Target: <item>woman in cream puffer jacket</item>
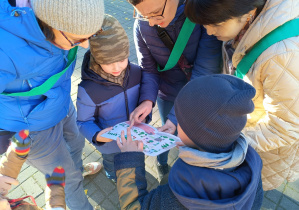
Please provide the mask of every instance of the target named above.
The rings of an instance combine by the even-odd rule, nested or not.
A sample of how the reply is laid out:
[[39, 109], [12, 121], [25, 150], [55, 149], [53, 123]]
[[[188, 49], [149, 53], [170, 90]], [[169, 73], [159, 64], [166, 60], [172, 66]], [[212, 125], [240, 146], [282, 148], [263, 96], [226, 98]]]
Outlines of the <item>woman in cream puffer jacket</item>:
[[[259, 154], [263, 161], [262, 177], [264, 190], [269, 190], [277, 188], [286, 180], [292, 182], [299, 178], [299, 37], [295, 36], [276, 43], [271, 46], [262, 53], [251, 67], [248, 72], [244, 77], [244, 80], [256, 88], [256, 94], [253, 100], [255, 105], [255, 111], [249, 115], [247, 124], [243, 132], [247, 138], [250, 144]], [[299, 1], [289, 0], [252, 0], [252, 5], [241, 5], [246, 1], [242, 0], [224, 0], [203, 5], [203, 0], [189, 0], [186, 6], [185, 12], [190, 19], [195, 22], [204, 25], [210, 35], [212, 34], [224, 42], [223, 49], [223, 59], [224, 73], [233, 74], [237, 66], [249, 49], [270, 32], [286, 22], [294, 19], [299, 18]], [[212, 15], [217, 15], [222, 18], [225, 17], [220, 13], [225, 13], [226, 19], [219, 20]]]

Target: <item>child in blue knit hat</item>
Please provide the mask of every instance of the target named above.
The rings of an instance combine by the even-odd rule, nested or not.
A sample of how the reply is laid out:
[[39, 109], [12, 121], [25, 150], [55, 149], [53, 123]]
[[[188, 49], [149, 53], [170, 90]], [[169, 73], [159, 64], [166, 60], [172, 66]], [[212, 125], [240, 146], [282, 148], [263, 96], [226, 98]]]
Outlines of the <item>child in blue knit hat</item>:
[[179, 147], [179, 157], [171, 169], [168, 179], [168, 184], [160, 186], [148, 193], [146, 187], [144, 156], [142, 152], [142, 142], [134, 141], [130, 138], [125, 139], [122, 134], [121, 143], [118, 138], [118, 144], [122, 152], [115, 157], [115, 165], [118, 183], [117, 184], [121, 208], [134, 207], [144, 209], [260, 209], [262, 203], [263, 193], [261, 183], [261, 174], [262, 162], [258, 154], [248, 144], [241, 132], [247, 122], [247, 115], [254, 110], [252, 99], [255, 95], [255, 90], [252, 86], [233, 76], [225, 75], [210, 75], [195, 79], [188, 83], [180, 92], [175, 101], [175, 111], [178, 122], [178, 135], [184, 144]]

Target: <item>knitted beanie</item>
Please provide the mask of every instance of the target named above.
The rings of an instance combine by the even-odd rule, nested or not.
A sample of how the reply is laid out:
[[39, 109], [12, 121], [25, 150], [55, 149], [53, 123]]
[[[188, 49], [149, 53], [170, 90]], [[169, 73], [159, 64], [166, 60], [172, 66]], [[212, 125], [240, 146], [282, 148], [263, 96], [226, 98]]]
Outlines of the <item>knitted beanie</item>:
[[37, 17], [44, 22], [50, 26], [55, 29], [74, 34], [79, 35], [84, 35], [91, 34], [95, 33], [101, 28], [104, 16], [104, 0], [31, 0], [31, 4], [34, 12]]
[[189, 82], [179, 93], [175, 101], [175, 112], [179, 125], [188, 137], [200, 148], [207, 152], [216, 153], [228, 152], [231, 150], [234, 143], [238, 138], [247, 121], [247, 114], [251, 113], [254, 109], [254, 105], [252, 99], [255, 95], [255, 89], [250, 85], [234, 76], [226, 75], [210, 75], [200, 77]]
[[126, 33], [124, 29], [118, 21], [117, 19], [109, 15], [105, 15], [104, 20], [102, 27], [102, 31], [95, 37], [91, 37], [90, 41], [91, 61], [94, 60], [98, 64], [109, 64], [124, 60], [129, 57], [129, 40]]

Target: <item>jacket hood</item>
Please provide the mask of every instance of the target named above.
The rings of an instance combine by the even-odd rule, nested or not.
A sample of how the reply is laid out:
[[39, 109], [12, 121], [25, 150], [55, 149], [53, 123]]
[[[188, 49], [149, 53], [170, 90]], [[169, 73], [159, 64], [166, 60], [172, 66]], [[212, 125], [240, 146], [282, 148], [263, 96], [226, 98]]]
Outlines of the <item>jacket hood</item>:
[[233, 58], [232, 57], [233, 66], [237, 66], [244, 56], [247, 50], [249, 49], [260, 40], [269, 33], [278, 27], [291, 20], [299, 17], [299, 1], [289, 0], [268, 0], [265, 5], [263, 9], [260, 13], [256, 18], [242, 38], [235, 51]]
[[[60, 53], [62, 49], [61, 49], [52, 44], [51, 42], [47, 41], [44, 35], [39, 26], [36, 18], [32, 9], [28, 7], [12, 7], [7, 0], [3, 1], [0, 1], [0, 10], [2, 10], [0, 17], [1, 21], [0, 22], [0, 27], [6, 31], [18, 37], [22, 38], [31, 44], [31, 43], [37, 46], [53, 53], [59, 51]], [[18, 28], [12, 27], [14, 25], [18, 25]], [[22, 22], [22, 24], [19, 23]]]
[[238, 168], [233, 171], [225, 170], [218, 170], [201, 167], [192, 166], [185, 163], [182, 159], [178, 159], [172, 168], [169, 177], [169, 185], [172, 191], [179, 201], [188, 209], [250, 209], [255, 197], [256, 191], [260, 177], [262, 165], [261, 159], [255, 151], [249, 146], [245, 161]]
[[90, 80], [96, 83], [100, 84], [105, 85], [106, 82], [107, 84], [107, 80], [105, 80], [89, 68], [90, 60], [90, 50], [89, 50], [85, 53], [81, 68], [81, 74], [82, 80]]

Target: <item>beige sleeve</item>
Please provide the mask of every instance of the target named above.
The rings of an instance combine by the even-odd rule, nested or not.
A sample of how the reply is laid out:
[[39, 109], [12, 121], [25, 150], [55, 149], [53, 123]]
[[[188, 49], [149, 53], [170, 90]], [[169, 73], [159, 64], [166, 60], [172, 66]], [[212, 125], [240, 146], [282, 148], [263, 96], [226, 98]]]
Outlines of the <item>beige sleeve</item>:
[[52, 209], [59, 208], [66, 209], [65, 195], [64, 188], [63, 186], [59, 185], [50, 185], [52, 186], [47, 186], [45, 191], [46, 209]]
[[285, 52], [275, 56], [263, 63], [260, 76], [260, 81], [263, 87], [263, 105], [267, 114], [263, 118], [259, 120], [255, 127], [246, 127], [243, 132], [249, 140], [249, 144], [254, 147], [258, 151], [267, 151], [288, 145], [292, 145], [297, 141], [299, 141], [299, 51], [297, 46], [296, 50], [285, 50]]
[[5, 155], [3, 155], [0, 161], [0, 174], [16, 179], [17, 178], [19, 174], [23, 164], [26, 160], [26, 158], [23, 159], [17, 156], [17, 154], [13, 151], [11, 146], [10, 146], [7, 151]]

